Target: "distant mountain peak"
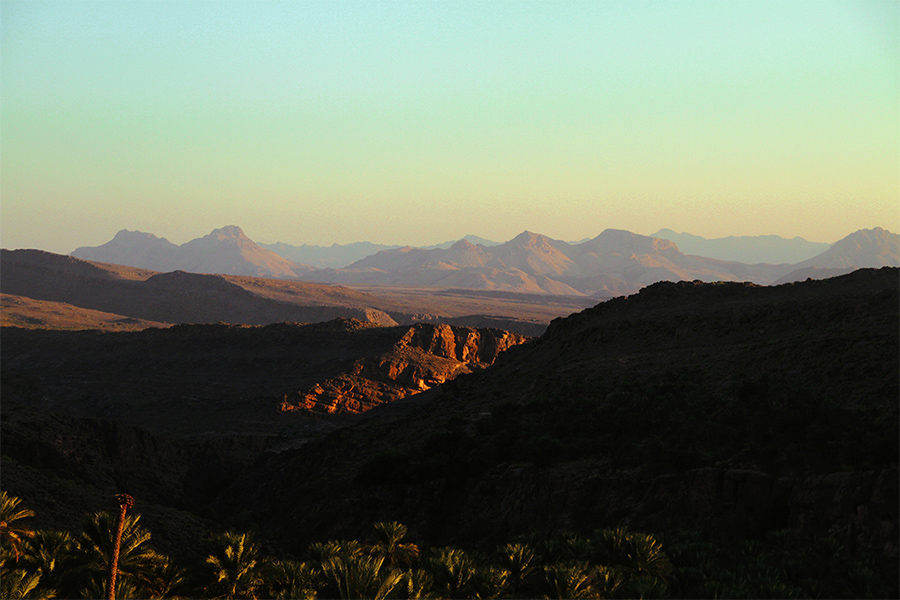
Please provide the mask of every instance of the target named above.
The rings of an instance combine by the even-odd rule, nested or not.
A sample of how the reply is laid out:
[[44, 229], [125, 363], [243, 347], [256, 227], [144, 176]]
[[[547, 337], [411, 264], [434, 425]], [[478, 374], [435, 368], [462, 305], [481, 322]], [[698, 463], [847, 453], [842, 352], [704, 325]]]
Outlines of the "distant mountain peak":
[[136, 230], [134, 231], [124, 229], [120, 229], [112, 239], [121, 241], [124, 240], [163, 240], [168, 241], [153, 234]]
[[165, 272], [179, 270], [195, 273], [206, 273], [245, 275], [263, 277], [294, 277], [310, 268], [289, 261], [269, 250], [261, 247], [245, 235], [239, 226], [231, 225], [213, 231], [205, 236], [187, 242], [179, 246], [150, 234], [121, 230], [112, 241], [98, 247], [83, 247], [73, 251], [72, 256], [87, 260], [132, 266]]
[[236, 239], [248, 237], [244, 233], [241, 228], [235, 225], [229, 225], [212, 231], [207, 237], [217, 237], [221, 239], [235, 238]]
[[534, 233], [526, 230], [511, 240], [510, 241], [511, 244], [529, 247], [541, 246], [547, 244], [547, 238], [541, 234]]
[[458, 250], [463, 250], [474, 249], [475, 245], [466, 238], [462, 238], [456, 242], [451, 246], [451, 249]]
[[720, 260], [740, 262], [746, 264], [794, 264], [811, 258], [828, 249], [829, 244], [808, 241], [800, 237], [786, 239], [776, 235], [732, 236], [710, 239], [688, 233], [677, 233], [670, 229], [661, 229], [650, 236], [673, 241], [685, 255], [703, 256]]

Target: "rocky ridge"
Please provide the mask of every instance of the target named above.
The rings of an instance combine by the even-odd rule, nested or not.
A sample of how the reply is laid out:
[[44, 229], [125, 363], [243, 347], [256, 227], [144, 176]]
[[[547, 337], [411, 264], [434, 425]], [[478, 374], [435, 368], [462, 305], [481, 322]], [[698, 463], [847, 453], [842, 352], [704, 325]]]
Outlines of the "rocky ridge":
[[282, 411], [307, 411], [317, 414], [361, 413], [381, 404], [395, 401], [440, 385], [464, 373], [468, 373], [490, 366], [501, 352], [529, 340], [524, 336], [497, 329], [481, 329], [424, 323], [411, 326], [387, 353], [357, 359], [347, 371], [299, 393], [299, 401], [291, 400], [286, 396], [280, 407]]

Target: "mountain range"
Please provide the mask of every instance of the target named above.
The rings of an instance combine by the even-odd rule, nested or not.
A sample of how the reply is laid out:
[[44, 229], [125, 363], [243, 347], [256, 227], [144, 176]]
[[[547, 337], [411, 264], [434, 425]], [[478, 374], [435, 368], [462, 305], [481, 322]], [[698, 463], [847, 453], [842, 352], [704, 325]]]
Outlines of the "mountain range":
[[688, 233], [677, 233], [670, 229], [661, 229], [650, 236], [666, 239], [675, 243], [683, 253], [730, 261], [741, 262], [750, 264], [763, 263], [775, 264], [790, 263], [797, 263], [817, 256], [829, 248], [831, 244], [808, 241], [800, 237], [789, 239], [774, 235], [750, 236], [732, 236], [710, 239]]
[[86, 260], [37, 250], [1, 250], [0, 255], [3, 303], [2, 324], [21, 327], [60, 329], [101, 328], [115, 330], [134, 329], [183, 323], [210, 323], [223, 322], [259, 325], [286, 321], [319, 322], [337, 318], [351, 318], [377, 325], [416, 324], [424, 321], [457, 326], [500, 328], [528, 336], [539, 335], [551, 320], [593, 305], [595, 300], [583, 297], [512, 294], [482, 294], [466, 290], [354, 290], [343, 286], [283, 279], [192, 273], [180, 271], [164, 272]]
[[86, 260], [133, 266], [162, 272], [175, 270], [260, 277], [295, 279], [331, 284], [480, 290], [494, 292], [602, 297], [633, 293], [657, 281], [699, 280], [704, 281], [749, 281], [760, 284], [783, 283], [808, 278], [831, 276], [864, 267], [900, 266], [900, 236], [880, 228], [859, 230], [830, 246], [770, 236], [708, 240], [685, 234], [658, 233], [678, 238], [695, 250], [710, 250], [730, 244], [732, 254], [744, 246], [743, 256], [804, 256], [823, 248], [819, 254], [795, 263], [747, 263], [683, 252], [675, 242], [661, 237], [648, 236], [608, 228], [593, 239], [570, 243], [527, 231], [502, 244], [473, 243], [474, 236], [431, 247], [386, 247], [341, 268], [318, 268], [297, 262], [273, 251], [296, 257], [316, 257], [316, 263], [341, 263], [351, 257], [380, 248], [367, 242], [333, 247], [328, 253], [321, 247], [301, 247], [278, 244], [265, 247], [248, 238], [238, 226], [228, 226], [179, 246], [149, 233], [121, 231], [111, 241], [101, 246], [77, 248], [71, 255]]
[[136, 231], [121, 230], [108, 243], [95, 247], [81, 247], [72, 252], [71, 256], [86, 260], [130, 266], [162, 272], [179, 270], [196, 273], [240, 275], [259, 277], [295, 278], [315, 269], [291, 261], [257, 244], [245, 235], [239, 227], [228, 226], [213, 231], [206, 236], [192, 240], [180, 246], [152, 234]]
[[[343, 245], [321, 246], [304, 244], [299, 246], [279, 242], [274, 244], [259, 243], [261, 247], [270, 250], [287, 259], [301, 264], [308, 265], [318, 268], [342, 268], [382, 250], [390, 250], [402, 248], [398, 245], [375, 244], [370, 242], [357, 242]], [[463, 239], [475, 244], [486, 246], [494, 246], [500, 243], [473, 235], [466, 235]], [[425, 247], [428, 249], [448, 248], [459, 240], [452, 240], [443, 243]]]

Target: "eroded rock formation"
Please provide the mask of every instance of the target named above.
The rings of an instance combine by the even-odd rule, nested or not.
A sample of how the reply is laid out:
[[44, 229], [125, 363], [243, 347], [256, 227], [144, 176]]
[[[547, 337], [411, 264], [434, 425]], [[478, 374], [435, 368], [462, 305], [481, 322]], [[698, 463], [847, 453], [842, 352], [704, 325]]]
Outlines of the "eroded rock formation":
[[364, 412], [380, 404], [394, 401], [433, 388], [462, 374], [482, 369], [492, 364], [499, 354], [509, 348], [527, 341], [527, 337], [497, 329], [480, 329], [423, 323], [411, 327], [387, 353], [356, 360], [348, 371], [299, 393], [299, 399], [285, 398], [281, 406], [282, 411], [301, 410], [327, 414]]

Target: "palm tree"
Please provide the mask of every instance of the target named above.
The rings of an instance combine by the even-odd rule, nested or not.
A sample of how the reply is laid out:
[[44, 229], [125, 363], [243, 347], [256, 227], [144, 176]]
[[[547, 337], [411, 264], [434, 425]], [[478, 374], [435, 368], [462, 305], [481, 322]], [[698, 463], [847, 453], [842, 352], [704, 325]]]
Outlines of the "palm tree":
[[127, 510], [134, 506], [134, 498], [127, 494], [118, 494], [117, 498], [120, 508], [116, 523], [116, 532], [114, 537], [112, 554], [109, 563], [109, 570], [106, 596], [107, 600], [115, 600], [117, 572], [121, 542], [126, 514]]
[[41, 572], [41, 579], [37, 593], [49, 597], [55, 595], [61, 584], [63, 576], [72, 566], [72, 562], [76, 545], [75, 539], [70, 533], [51, 530], [37, 530], [31, 538], [27, 540], [20, 563], [22, 567], [31, 572]]
[[382, 568], [386, 558], [379, 556], [368, 556], [364, 555], [354, 556], [341, 555], [331, 559], [322, 565], [322, 573], [327, 585], [325, 592], [338, 591], [337, 597], [344, 599], [360, 599], [383, 600], [403, 579], [404, 575], [399, 569]]
[[505, 597], [510, 590], [510, 571], [506, 569], [493, 565], [484, 565], [477, 568], [474, 578], [474, 586], [477, 591], [477, 597], [491, 599]]
[[534, 570], [535, 554], [534, 550], [529, 545], [520, 543], [509, 543], [498, 550], [498, 555], [500, 566], [510, 571], [510, 577], [511, 581], [516, 582], [524, 581]]
[[630, 533], [620, 540], [619, 550], [623, 565], [631, 572], [632, 576], [637, 577], [649, 576], [665, 583], [671, 575], [673, 568], [671, 563], [663, 551], [661, 543], [651, 535], [639, 533]]
[[177, 598], [186, 588], [187, 583], [185, 570], [180, 568], [169, 560], [162, 564], [154, 565], [145, 577], [144, 589], [148, 597], [152, 599], [171, 598]]
[[261, 555], [261, 549], [251, 533], [227, 532], [214, 537], [209, 545], [209, 552], [201, 569], [203, 592], [211, 597], [232, 599], [237, 598], [257, 598], [265, 583], [263, 573], [267, 562]]
[[309, 562], [299, 562], [291, 560], [278, 560], [272, 562], [268, 568], [266, 577], [268, 584], [270, 597], [276, 599], [292, 599], [313, 600], [316, 596], [316, 585], [318, 573]]
[[[0, 581], [0, 597], [7, 599], [22, 599], [30, 597], [32, 593], [39, 585], [42, 575], [40, 571], [32, 571], [24, 569], [18, 569], [8, 570], [4, 569]], [[53, 598], [54, 594], [44, 594], [39, 597], [46, 598]]]
[[434, 578], [427, 570], [421, 569], [409, 570], [404, 574], [406, 584], [407, 596], [408, 600], [422, 600], [435, 597], [431, 591], [434, 584]]
[[543, 567], [549, 598], [566, 599], [587, 598], [595, 595], [595, 590], [592, 584], [595, 576], [595, 571], [585, 562], [573, 562], [569, 563], [557, 563]]
[[306, 555], [309, 560], [317, 564], [322, 564], [335, 557], [343, 555], [348, 556], [357, 556], [363, 553], [364, 548], [357, 540], [331, 540], [324, 543], [319, 542], [311, 544], [308, 548]]
[[[77, 537], [72, 569], [64, 577], [64, 588], [75, 594], [84, 589], [91, 589], [93, 594], [99, 588], [101, 593], [92, 597], [103, 597], [104, 593], [108, 593], [109, 567], [113, 557], [118, 527], [116, 517], [107, 512], [96, 512], [85, 521], [83, 532]], [[167, 562], [167, 558], [149, 547], [150, 532], [139, 525], [140, 515], [133, 514], [124, 516], [116, 574], [117, 578], [115, 592], [117, 597], [127, 593], [131, 587], [140, 588], [148, 583], [154, 569]]]
[[535, 572], [537, 563], [535, 551], [532, 546], [526, 543], [509, 543], [496, 550], [497, 563], [500, 567], [508, 572], [507, 585], [509, 589], [508, 593], [514, 596], [534, 596], [535, 592], [532, 585], [534, 580], [532, 576]]
[[[5, 490], [0, 492], [0, 543], [5, 554], [11, 551], [17, 563], [22, 553], [24, 541], [34, 534], [33, 530], [22, 522], [26, 518], [34, 517], [35, 513], [31, 510], [21, 506], [21, 500], [17, 497], [9, 495]], [[4, 563], [7, 557], [3, 556]]]
[[444, 596], [451, 598], [471, 596], [470, 591], [472, 580], [476, 573], [477, 566], [474, 560], [462, 550], [448, 547], [435, 549], [426, 562], [428, 570], [432, 573], [435, 581], [435, 589]]
[[381, 556], [387, 559], [392, 567], [412, 567], [419, 557], [419, 547], [413, 543], [403, 543], [402, 541], [407, 532], [407, 527], [400, 523], [396, 522], [378, 522], [373, 525], [374, 536], [376, 540], [368, 549], [370, 553], [376, 556]]

